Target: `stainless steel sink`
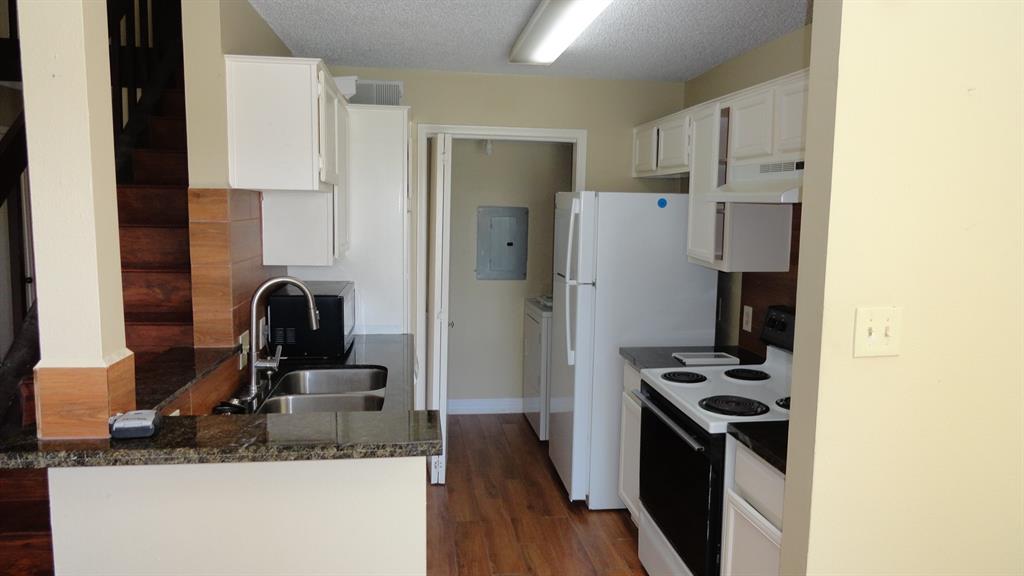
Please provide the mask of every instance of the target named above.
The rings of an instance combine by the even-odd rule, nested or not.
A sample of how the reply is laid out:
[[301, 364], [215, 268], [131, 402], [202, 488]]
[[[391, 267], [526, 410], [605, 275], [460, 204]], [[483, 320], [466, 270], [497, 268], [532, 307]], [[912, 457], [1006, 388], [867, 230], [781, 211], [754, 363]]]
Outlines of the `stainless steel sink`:
[[379, 411], [383, 408], [384, 397], [374, 394], [311, 394], [309, 395], [288, 395], [271, 397], [265, 401], [259, 412], [265, 414], [301, 414], [321, 412], [340, 412]]
[[366, 392], [383, 389], [386, 385], [387, 371], [382, 368], [372, 368], [330, 369], [319, 369], [301, 370], [288, 373], [283, 376], [275, 391], [276, 395], [307, 395], [340, 394], [359, 392]]

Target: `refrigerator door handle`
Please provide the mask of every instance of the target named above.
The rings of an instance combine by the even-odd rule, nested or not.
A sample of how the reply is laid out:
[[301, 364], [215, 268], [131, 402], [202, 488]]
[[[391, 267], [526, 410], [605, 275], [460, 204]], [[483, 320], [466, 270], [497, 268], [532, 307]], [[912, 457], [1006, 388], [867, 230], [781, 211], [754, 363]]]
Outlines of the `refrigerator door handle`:
[[571, 204], [568, 229], [568, 234], [564, 274], [558, 274], [565, 278], [564, 291], [565, 289], [565, 302], [566, 308], [565, 313], [566, 347], [567, 363], [571, 366], [575, 364], [575, 352], [572, 345], [572, 334], [571, 329], [573, 308], [570, 304], [570, 289], [578, 283], [571, 278], [571, 269], [572, 257], [575, 235], [574, 230], [576, 226], [576, 217], [580, 210], [578, 198], [573, 198]]
[[567, 280], [564, 285], [565, 295], [565, 326], [566, 334], [565, 338], [566, 342], [567, 361], [568, 365], [573, 366], [575, 363], [575, 356], [572, 344], [571, 323], [572, 307], [570, 304], [570, 295], [571, 285]]
[[567, 284], [574, 284], [576, 280], [572, 280], [571, 271], [572, 255], [574, 246], [575, 236], [574, 230], [576, 226], [576, 217], [580, 210], [579, 203], [579, 199], [573, 198], [571, 204], [568, 229], [568, 235], [564, 270], [564, 274], [559, 274], [565, 279]]

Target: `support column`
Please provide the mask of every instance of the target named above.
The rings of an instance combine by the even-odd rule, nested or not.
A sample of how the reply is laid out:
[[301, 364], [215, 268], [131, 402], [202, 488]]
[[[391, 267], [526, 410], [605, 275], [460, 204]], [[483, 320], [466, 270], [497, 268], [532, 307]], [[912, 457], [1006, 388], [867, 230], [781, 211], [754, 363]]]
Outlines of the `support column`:
[[42, 438], [108, 438], [107, 418], [110, 414], [135, 408], [134, 361], [125, 339], [113, 141], [106, 2], [92, 0], [20, 1], [19, 20], [30, 178], [32, 183], [32, 216], [39, 311], [41, 358], [35, 377], [38, 436]]

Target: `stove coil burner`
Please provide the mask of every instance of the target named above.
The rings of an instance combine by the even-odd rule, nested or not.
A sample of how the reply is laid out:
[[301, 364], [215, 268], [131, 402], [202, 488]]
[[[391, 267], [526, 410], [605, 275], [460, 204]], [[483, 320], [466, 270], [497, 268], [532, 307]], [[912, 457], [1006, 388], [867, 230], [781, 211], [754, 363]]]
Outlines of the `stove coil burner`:
[[766, 413], [770, 410], [768, 406], [756, 400], [737, 396], [726, 395], [708, 397], [699, 401], [699, 406], [705, 410], [719, 414], [730, 416], [758, 416]]
[[671, 382], [685, 384], [695, 384], [703, 382], [707, 380], [707, 377], [699, 373], [684, 371], [675, 371], [662, 374], [662, 378]]
[[760, 370], [741, 368], [737, 368], [735, 369], [731, 369], [724, 372], [725, 376], [738, 380], [749, 381], [758, 381], [770, 379], [770, 374]]
[[790, 397], [784, 397], [775, 401], [776, 405], [783, 409], [788, 411], [790, 408]]

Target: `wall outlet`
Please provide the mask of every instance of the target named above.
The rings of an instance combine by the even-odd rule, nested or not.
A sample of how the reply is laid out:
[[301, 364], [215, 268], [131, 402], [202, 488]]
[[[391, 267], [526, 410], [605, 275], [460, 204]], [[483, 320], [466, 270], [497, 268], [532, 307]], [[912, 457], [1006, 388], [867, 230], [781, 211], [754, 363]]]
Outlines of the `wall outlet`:
[[896, 356], [900, 354], [900, 346], [902, 307], [860, 307], [856, 309], [855, 324], [854, 357], [869, 357]]
[[248, 330], [239, 335], [239, 343], [241, 346], [241, 352], [239, 355], [239, 370], [243, 370], [247, 366], [250, 344], [250, 335]]
[[742, 328], [744, 331], [751, 332], [752, 330], [752, 322], [753, 310], [751, 306], [744, 305], [742, 308]]

